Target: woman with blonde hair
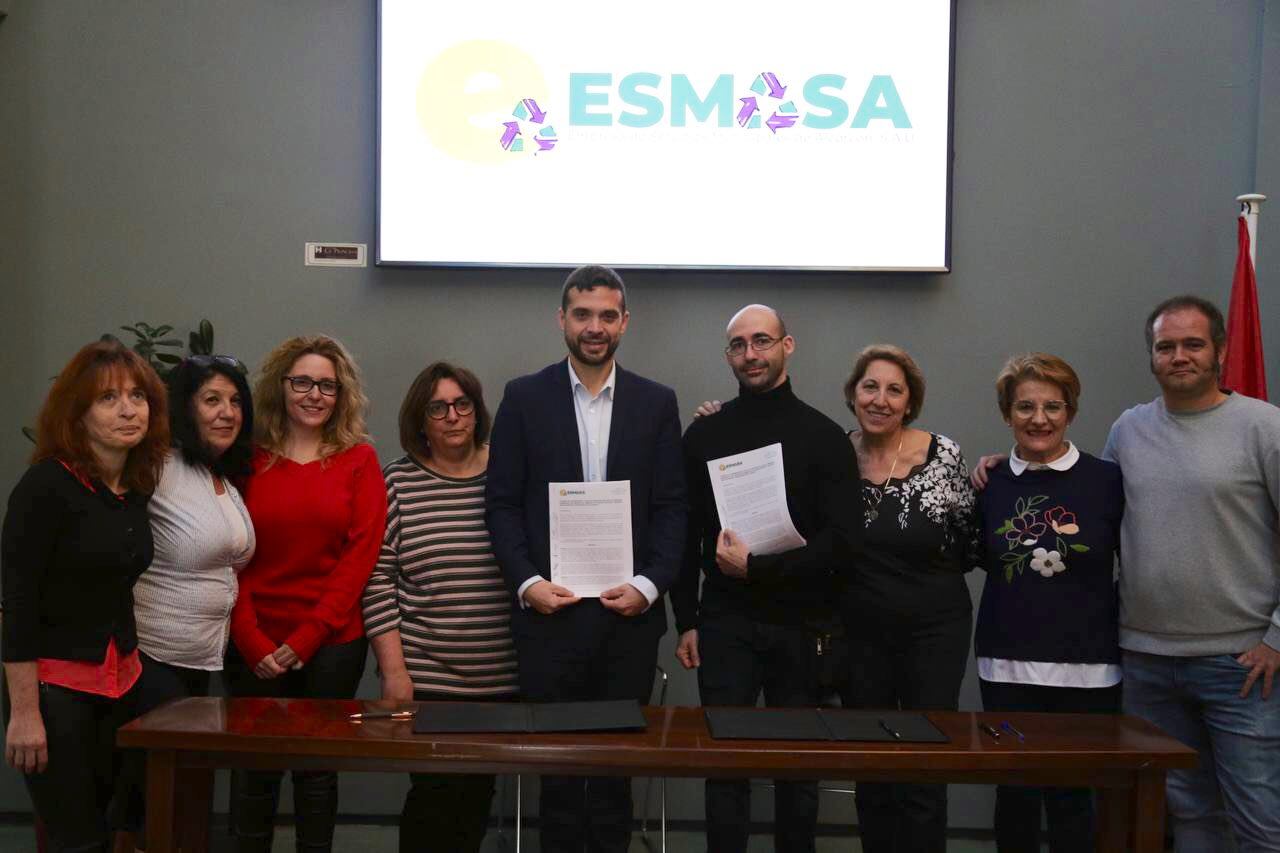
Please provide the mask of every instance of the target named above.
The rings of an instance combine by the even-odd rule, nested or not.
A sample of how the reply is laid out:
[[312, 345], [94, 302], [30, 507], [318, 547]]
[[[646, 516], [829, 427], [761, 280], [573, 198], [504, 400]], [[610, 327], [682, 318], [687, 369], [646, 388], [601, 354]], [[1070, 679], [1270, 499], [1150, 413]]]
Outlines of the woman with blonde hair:
[[115, 730], [134, 716], [141, 668], [131, 589], [153, 558], [153, 540], [146, 510], [169, 448], [166, 391], [155, 371], [139, 356], [112, 339], [83, 346], [55, 379], [40, 413], [33, 462], [10, 495], [0, 541], [0, 565], [3, 577], [3, 659], [7, 680], [5, 758], [21, 772], [53, 850], [108, 850], [110, 829], [121, 827], [126, 791], [122, 789], [121, 754], [115, 747]]
[[[320, 335], [290, 338], [266, 356], [254, 391], [256, 447], [244, 495], [257, 537], [256, 553], [240, 576], [240, 593], [231, 617], [232, 644], [225, 667], [229, 691], [238, 696], [352, 698], [362, 675], [367, 651], [359, 600], [378, 556], [386, 517], [386, 495], [380, 467], [364, 426], [367, 403], [358, 369], [344, 345], [332, 338]], [[249, 771], [236, 775], [233, 829], [239, 851], [270, 851], [281, 775], [279, 771]], [[337, 780], [333, 772], [294, 770], [293, 777], [298, 849], [330, 850], [337, 807]]]

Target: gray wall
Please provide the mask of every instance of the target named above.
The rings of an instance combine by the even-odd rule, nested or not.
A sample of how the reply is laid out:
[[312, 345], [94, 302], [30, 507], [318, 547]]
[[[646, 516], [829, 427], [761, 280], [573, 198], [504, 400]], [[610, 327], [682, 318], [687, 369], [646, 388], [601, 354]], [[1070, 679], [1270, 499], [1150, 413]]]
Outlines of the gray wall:
[[[0, 377], [0, 485], [17, 480], [29, 449], [17, 429], [32, 420], [51, 376], [78, 345], [137, 318], [187, 329], [206, 316], [218, 330], [218, 349], [254, 363], [282, 337], [309, 329], [335, 333], [356, 351], [369, 381], [373, 430], [383, 459], [397, 455], [394, 420], [402, 392], [425, 361], [448, 356], [476, 369], [495, 404], [504, 380], [560, 357], [563, 347], [553, 321], [560, 271], [303, 268], [305, 240], [374, 241], [375, 3], [47, 2], [12, 0], [0, 30], [0, 323], [7, 356]], [[728, 314], [747, 301], [765, 301], [783, 310], [800, 344], [792, 368], [797, 392], [838, 420], [848, 422], [839, 393], [854, 351], [873, 340], [893, 340], [916, 354], [930, 380], [922, 424], [955, 437], [972, 457], [1010, 443], [993, 405], [991, 380], [1007, 353], [1034, 348], [1060, 353], [1079, 369], [1086, 392], [1072, 438], [1095, 452], [1121, 409], [1156, 394], [1142, 354], [1141, 321], [1150, 305], [1173, 292], [1196, 291], [1226, 304], [1234, 258], [1234, 195], [1256, 188], [1277, 198], [1263, 218], [1259, 275], [1270, 374], [1280, 390], [1280, 328], [1273, 289], [1280, 286], [1280, 3], [1255, 0], [1016, 2], [960, 0], [958, 14], [952, 274], [935, 276], [758, 273], [631, 272], [632, 326], [620, 355], [626, 366], [675, 386], [686, 412], [700, 399], [734, 392], [718, 350]], [[346, 781], [341, 807], [355, 813], [392, 811], [402, 783], [397, 777]], [[989, 826], [988, 792], [957, 787], [951, 796], [954, 826]], [[700, 817], [700, 788], [684, 781], [671, 786], [674, 817]], [[27, 809], [18, 776], [0, 769], [0, 812]], [[671, 700], [695, 703], [695, 682], [678, 672]], [[824, 820], [851, 820], [847, 801], [825, 805]], [[971, 672], [961, 700], [968, 709], [980, 705]]]

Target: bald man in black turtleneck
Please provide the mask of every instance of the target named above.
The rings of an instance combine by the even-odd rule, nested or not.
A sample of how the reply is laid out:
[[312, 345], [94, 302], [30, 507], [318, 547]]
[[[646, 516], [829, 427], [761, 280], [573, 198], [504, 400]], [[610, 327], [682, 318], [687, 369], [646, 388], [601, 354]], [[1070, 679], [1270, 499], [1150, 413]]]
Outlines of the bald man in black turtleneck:
[[[786, 365], [796, 345], [777, 312], [764, 305], [747, 305], [728, 323], [726, 357], [739, 385], [739, 395], [714, 414], [696, 419], [684, 434], [683, 445], [689, 501], [688, 530], [681, 577], [670, 593], [680, 639], [676, 656], [685, 668], [697, 668], [702, 704], [754, 706], [762, 690], [767, 706], [816, 706], [832, 691], [826, 679], [838, 617], [833, 605], [861, 538], [863, 512], [856, 456], [840, 425], [794, 396]], [[710, 460], [759, 448], [781, 442], [788, 508], [794, 525], [808, 544], [780, 554], [754, 555], [731, 530], [721, 531], [706, 464]], [[747, 780], [706, 780], [708, 850], [746, 851], [750, 818]], [[775, 789], [775, 846], [777, 851], [813, 851], [818, 807], [816, 781], [777, 781]], [[706, 575], [699, 598], [699, 574]]]

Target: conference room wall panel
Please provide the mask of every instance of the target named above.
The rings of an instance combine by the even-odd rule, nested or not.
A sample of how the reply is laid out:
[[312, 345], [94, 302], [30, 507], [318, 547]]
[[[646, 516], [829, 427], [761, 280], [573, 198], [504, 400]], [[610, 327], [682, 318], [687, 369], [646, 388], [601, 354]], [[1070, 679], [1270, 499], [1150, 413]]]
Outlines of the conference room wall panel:
[[[29, 449], [18, 428], [32, 422], [49, 379], [77, 346], [126, 322], [172, 323], [183, 333], [205, 316], [215, 325], [218, 349], [254, 364], [286, 334], [322, 330], [341, 337], [359, 357], [373, 402], [370, 425], [382, 460], [397, 457], [395, 416], [410, 379], [430, 359], [451, 358], [476, 370], [494, 407], [507, 379], [562, 357], [555, 313], [563, 270], [303, 267], [304, 241], [374, 242], [375, 13], [373, 0], [296, 3], [146, 2], [115, 4], [13, 0], [0, 29], [0, 333], [5, 348], [0, 482], [7, 493], [23, 469]], [[876, 340], [897, 342], [917, 355], [930, 384], [920, 425], [957, 438], [970, 460], [1010, 443], [994, 405], [993, 377], [1009, 353], [1042, 348], [1070, 359], [1083, 379], [1082, 411], [1070, 434], [1085, 450], [1099, 451], [1116, 414], [1156, 394], [1143, 353], [1141, 323], [1152, 303], [1179, 291], [1201, 292], [1226, 306], [1235, 254], [1234, 195], [1256, 189], [1280, 197], [1280, 2], [1155, 0], [1054, 2], [960, 1], [957, 14], [951, 274], [943, 275], [632, 270], [626, 274], [633, 320], [619, 355], [624, 365], [675, 387], [687, 420], [698, 401], [735, 393], [722, 353], [724, 324], [737, 306], [757, 300], [781, 309], [799, 344], [791, 367], [798, 394], [848, 427], [852, 422], [839, 393], [857, 349]], [[1270, 290], [1280, 283], [1280, 206], [1263, 212], [1258, 273], [1270, 373], [1280, 384], [1280, 328]], [[353, 815], [396, 812], [404, 780], [381, 775], [343, 783], [342, 810]], [[956, 827], [989, 827], [990, 793], [958, 785], [952, 791], [951, 822]], [[696, 702], [695, 680], [675, 665], [670, 634], [661, 649], [676, 704]], [[678, 819], [701, 818], [700, 785], [673, 781], [670, 811]], [[29, 808], [17, 773], [0, 769], [0, 813]], [[517, 199], [494, 220], [494, 240], [533, 212], [532, 200]], [[629, 201], [603, 182], [591, 203], [603, 218]], [[824, 804], [823, 821], [852, 821], [851, 804], [837, 797]], [[980, 706], [972, 671], [961, 696], [964, 708]], [[910, 199], [903, 199], [901, 228], [912, 228]], [[371, 665], [361, 694], [377, 690]], [[968, 577], [976, 597], [984, 578]], [[824, 215], [840, 216], [838, 198]]]

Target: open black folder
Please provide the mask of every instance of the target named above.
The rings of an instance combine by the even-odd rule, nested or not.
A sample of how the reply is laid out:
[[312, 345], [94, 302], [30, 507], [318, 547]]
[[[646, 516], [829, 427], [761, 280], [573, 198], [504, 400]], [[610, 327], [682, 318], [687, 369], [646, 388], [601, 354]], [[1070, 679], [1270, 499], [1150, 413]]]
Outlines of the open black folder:
[[920, 712], [874, 711], [798, 708], [767, 709], [745, 708], [706, 708], [705, 713], [711, 737], [718, 739], [807, 740], [924, 743], [946, 743], [950, 740]]
[[635, 699], [587, 702], [537, 703], [503, 703], [449, 702], [427, 703], [420, 706], [415, 716], [413, 733], [474, 733], [479, 732], [528, 733], [645, 730], [646, 722]]

